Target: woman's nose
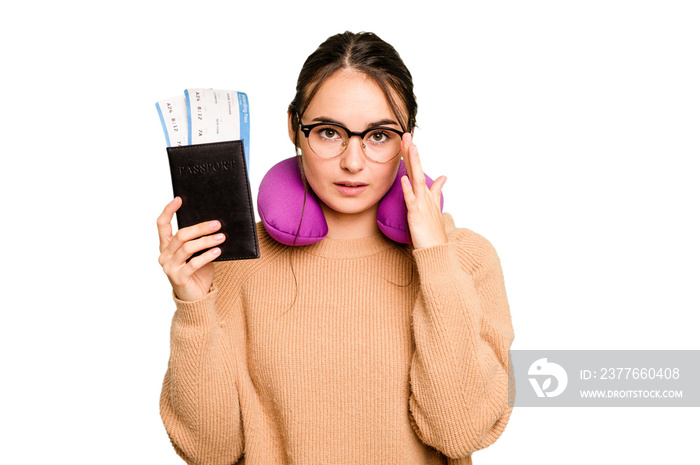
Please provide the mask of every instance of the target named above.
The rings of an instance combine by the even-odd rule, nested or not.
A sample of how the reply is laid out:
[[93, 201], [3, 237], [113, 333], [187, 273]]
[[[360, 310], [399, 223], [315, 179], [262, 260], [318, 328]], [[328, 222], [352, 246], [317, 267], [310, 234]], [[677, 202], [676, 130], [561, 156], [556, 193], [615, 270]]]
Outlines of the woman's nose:
[[366, 161], [362, 146], [363, 142], [360, 137], [351, 137], [348, 141], [346, 148], [341, 156], [341, 167], [351, 172], [355, 172], [359, 171], [363, 168]]

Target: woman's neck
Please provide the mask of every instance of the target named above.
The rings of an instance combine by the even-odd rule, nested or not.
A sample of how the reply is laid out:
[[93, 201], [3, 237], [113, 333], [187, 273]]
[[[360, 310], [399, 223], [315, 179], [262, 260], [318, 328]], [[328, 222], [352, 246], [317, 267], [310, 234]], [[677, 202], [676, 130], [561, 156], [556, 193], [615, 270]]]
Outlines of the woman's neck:
[[328, 233], [326, 237], [333, 239], [353, 239], [367, 237], [371, 236], [380, 232], [376, 219], [378, 204], [374, 205], [371, 209], [361, 212], [352, 214], [337, 212], [326, 205], [322, 202], [320, 202], [328, 227]]

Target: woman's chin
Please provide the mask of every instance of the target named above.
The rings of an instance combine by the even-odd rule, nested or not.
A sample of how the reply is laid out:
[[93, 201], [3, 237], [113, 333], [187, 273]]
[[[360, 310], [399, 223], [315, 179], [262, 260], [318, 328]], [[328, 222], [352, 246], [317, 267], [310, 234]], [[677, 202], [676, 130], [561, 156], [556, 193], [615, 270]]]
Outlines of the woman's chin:
[[[358, 216], [367, 213], [376, 215], [376, 211], [378, 203], [372, 203], [355, 198], [344, 198], [325, 201], [322, 198], [320, 203], [324, 213], [329, 213], [337, 215], [343, 215]], [[327, 212], [326, 209], [331, 210]]]

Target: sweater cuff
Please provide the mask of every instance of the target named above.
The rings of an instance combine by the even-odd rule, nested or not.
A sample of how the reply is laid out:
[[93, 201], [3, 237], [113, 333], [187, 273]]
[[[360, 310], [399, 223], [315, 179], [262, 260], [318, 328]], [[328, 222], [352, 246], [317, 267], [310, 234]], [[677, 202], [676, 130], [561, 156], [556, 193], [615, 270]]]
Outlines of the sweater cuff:
[[455, 279], [460, 270], [457, 254], [456, 244], [450, 241], [446, 243], [419, 249], [414, 249], [412, 253], [415, 259], [421, 280], [425, 281], [427, 278], [431, 281], [438, 280], [444, 280], [449, 281]]
[[208, 293], [203, 297], [194, 301], [184, 301], [179, 299], [173, 291], [172, 297], [176, 305], [176, 309], [174, 317], [174, 321], [181, 326], [190, 327], [200, 327], [211, 326], [216, 320], [216, 298], [218, 294], [218, 290], [213, 284]]
[[413, 254], [416, 262], [422, 294], [428, 307], [432, 309], [441, 309], [441, 313], [450, 312], [448, 309], [467, 305], [470, 310], [468, 313], [473, 324], [478, 327], [482, 311], [478, 304], [479, 300], [472, 276], [462, 268], [458, 255], [456, 242], [451, 241], [447, 243], [420, 249], [414, 249]]

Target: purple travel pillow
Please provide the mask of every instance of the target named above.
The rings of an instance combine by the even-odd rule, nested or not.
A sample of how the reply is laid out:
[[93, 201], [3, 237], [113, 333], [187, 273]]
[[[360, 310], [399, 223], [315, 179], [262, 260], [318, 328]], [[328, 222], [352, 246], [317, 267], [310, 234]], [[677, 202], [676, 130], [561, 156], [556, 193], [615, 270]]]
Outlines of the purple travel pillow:
[[[274, 239], [283, 244], [301, 246], [316, 243], [323, 239], [328, 234], [328, 227], [322, 209], [310, 190], [306, 195], [306, 206], [304, 207], [304, 189], [296, 157], [291, 157], [278, 163], [270, 169], [262, 179], [259, 189], [257, 202], [259, 215], [267, 231]], [[396, 179], [388, 192], [380, 201], [377, 213], [377, 220], [380, 230], [391, 240], [405, 244], [411, 243], [406, 216], [406, 208], [400, 178], [407, 173], [403, 161], [401, 159]], [[426, 175], [426, 184], [429, 188], [434, 180]], [[441, 195], [441, 211], [445, 200]], [[299, 227], [300, 219], [303, 223]]]

